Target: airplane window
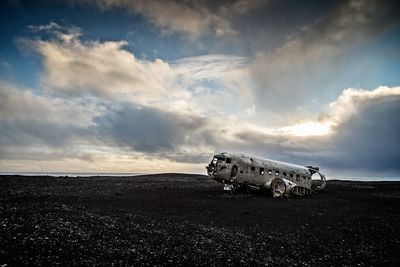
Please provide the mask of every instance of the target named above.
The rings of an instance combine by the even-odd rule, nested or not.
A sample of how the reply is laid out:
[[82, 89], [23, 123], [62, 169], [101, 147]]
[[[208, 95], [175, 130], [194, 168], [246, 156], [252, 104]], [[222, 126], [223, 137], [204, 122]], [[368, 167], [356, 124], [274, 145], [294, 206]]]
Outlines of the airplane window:
[[255, 171], [255, 167], [253, 165], [251, 168], [251, 171]]
[[277, 172], [274, 174], [279, 175], [279, 171], [275, 171]]
[[230, 164], [231, 162], [231, 158], [226, 158], [226, 163]]
[[290, 177], [293, 177], [293, 175], [294, 174], [290, 173]]
[[268, 170], [268, 173], [271, 174], [272, 174], [272, 170]]
[[287, 173], [285, 172], [282, 173], [284, 174], [282, 175], [287, 176]]
[[300, 175], [297, 174], [296, 176], [296, 180], [299, 181], [300, 179]]
[[260, 175], [264, 175], [264, 168], [260, 168]]

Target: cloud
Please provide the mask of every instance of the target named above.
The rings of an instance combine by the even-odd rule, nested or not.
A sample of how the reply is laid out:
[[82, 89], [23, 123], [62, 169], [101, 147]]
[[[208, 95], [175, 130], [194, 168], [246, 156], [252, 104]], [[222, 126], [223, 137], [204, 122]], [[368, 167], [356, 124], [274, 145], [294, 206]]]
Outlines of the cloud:
[[[214, 132], [218, 133], [205, 118], [188, 115], [178, 114], [157, 109], [137, 106], [124, 102], [103, 100], [87, 96], [80, 98], [66, 98], [53, 95], [39, 95], [37, 91], [0, 80], [0, 169], [11, 171], [84, 171], [146, 172], [163, 171], [198, 171], [204, 168], [197, 165], [208, 156], [203, 150], [209, 151], [205, 147], [215, 142]], [[139, 163], [148, 161], [145, 165]]]
[[[185, 84], [185, 88], [194, 88], [192, 93], [196, 98], [196, 103], [192, 103], [192, 106], [196, 106], [196, 110], [204, 110], [220, 112], [225, 111], [222, 107], [230, 107], [230, 114], [235, 115], [244, 112], [241, 110], [247, 110], [249, 115], [256, 108], [253, 104], [254, 97], [251, 90], [251, 84], [244, 81], [249, 81], [249, 77], [247, 71], [250, 59], [246, 57], [235, 56], [231, 55], [205, 55], [201, 56], [184, 58], [171, 62], [170, 65], [182, 84]], [[206, 86], [202, 85], [206, 82]]]
[[[208, 92], [201, 102], [206, 103], [205, 97], [214, 101], [213, 95], [216, 90], [233, 100], [236, 110], [247, 110], [276, 126], [289, 119], [295, 114], [305, 115], [313, 104], [323, 106], [318, 101], [321, 96], [333, 98], [327, 91], [338, 90], [343, 85], [336, 86], [342, 75], [336, 71], [332, 73], [335, 68], [343, 69], [350, 48], [387, 29], [393, 22], [393, 14], [387, 4], [374, 1], [368, 4], [356, 1], [330, 2], [322, 15], [316, 13], [319, 9], [312, 6], [314, 19], [307, 19], [305, 25], [294, 25], [295, 20], [291, 18], [289, 26], [281, 27], [283, 33], [288, 34], [287, 28], [293, 28], [288, 38], [273, 51], [264, 39], [259, 40], [257, 36], [246, 37], [246, 33], [256, 28], [260, 34], [269, 34], [269, 24], [256, 20], [257, 25], [249, 24], [249, 14], [253, 12], [259, 15], [270, 10], [280, 13], [285, 7], [275, 2], [261, 3], [257, 1], [239, 1], [232, 3], [191, 2], [169, 1], [112, 1], [100, 0], [95, 2], [76, 1], [75, 3], [106, 10], [123, 7], [139, 13], [153, 12], [157, 14], [163, 5], [171, 5], [171, 10], [179, 10], [185, 7], [199, 13], [224, 14], [225, 19], [243, 22], [246, 27], [240, 28], [238, 41], [244, 39], [249, 42], [260, 44], [264, 49], [255, 53], [253, 62], [250, 57], [219, 55], [210, 55], [186, 58], [170, 62], [159, 59], [153, 61], [141, 60], [125, 49], [126, 42], [84, 42], [79, 38], [79, 34], [71, 35], [37, 43], [38, 49], [45, 59], [46, 73], [43, 78], [44, 83], [55, 90], [77, 95], [87, 92], [116, 99], [128, 99], [132, 102], [152, 106], [156, 103], [163, 105], [165, 99], [179, 109], [201, 109], [193, 98], [193, 91], [205, 88], [202, 92]], [[180, 15], [172, 15], [166, 11], [155, 18], [165, 18], [166, 28], [174, 27], [166, 22], [177, 20]], [[61, 32], [60, 28], [51, 23], [41, 28]], [[204, 86], [200, 81], [218, 81], [214, 86]], [[191, 25], [179, 22], [178, 25]], [[209, 106], [218, 106], [217, 102]], [[276, 39], [273, 34], [269, 39]], [[329, 90], [324, 88], [330, 84]]]
[[[322, 14], [316, 14], [315, 20], [308, 21], [306, 25], [295, 27], [282, 44], [273, 50], [267, 49], [255, 53], [255, 59], [249, 68], [249, 72], [255, 84], [255, 94], [264, 105], [259, 104], [256, 106], [272, 108], [279, 114], [291, 112], [297, 107], [318, 101], [328, 90], [324, 88], [328, 84], [339, 84], [342, 75], [340, 69], [350, 69], [347, 60], [353, 47], [367, 41], [372, 37], [382, 33], [396, 22], [398, 23], [398, 7], [393, 7], [390, 2], [382, 1], [343, 1], [333, 5], [331, 10]], [[297, 103], [292, 103], [295, 98]]]
[[213, 120], [184, 112], [180, 113], [113, 100], [94, 98], [87, 95], [81, 98], [66, 98], [53, 95], [38, 95], [32, 89], [1, 81], [0, 86], [0, 159], [7, 162], [28, 161], [53, 161], [70, 160], [89, 161], [95, 164], [117, 157], [133, 157], [132, 153], [139, 156], [145, 154], [160, 161], [170, 160], [174, 162], [197, 163], [212, 151], [217, 139], [215, 135], [221, 132]]
[[0, 139], [3, 146], [7, 143], [22, 145], [36, 144], [37, 143], [55, 146], [66, 143], [79, 136], [79, 132], [83, 133], [83, 129], [93, 125], [91, 119], [93, 116], [101, 114], [102, 110], [88, 99], [86, 101], [72, 100], [35, 95], [31, 90], [22, 88], [6, 82], [0, 81], [0, 125], [2, 133]]
[[400, 121], [397, 115], [400, 110], [400, 94], [377, 96], [369, 99], [355, 98], [353, 103], [358, 102], [355, 110], [351, 113], [342, 121], [333, 127], [330, 135], [321, 137], [295, 138], [299, 140], [291, 144], [290, 149], [294, 158], [313, 161], [329, 170], [329, 174], [337, 177], [344, 174], [348, 176], [352, 175], [373, 176], [398, 176], [400, 169], [398, 163], [400, 159], [400, 154], [398, 149], [400, 142], [398, 137], [400, 133]]
[[[339, 4], [325, 17], [321, 16], [292, 36], [276, 50], [257, 53], [253, 62], [250, 57], [217, 54], [185, 58], [169, 62], [159, 59], [150, 61], [138, 58], [126, 49], [126, 42], [83, 41], [81, 30], [75, 27], [67, 27], [51, 22], [47, 25], [28, 27], [37, 35], [44, 33], [41, 39], [20, 39], [21, 43], [34, 49], [41, 55], [44, 68], [40, 76], [40, 88], [25, 88], [0, 81], [0, 155], [3, 161], [21, 166], [21, 162], [46, 161], [68, 162], [73, 166], [84, 166], [83, 161], [91, 162], [91, 166], [114, 168], [120, 164], [126, 170], [145, 162], [150, 160], [153, 167], [160, 163], [159, 169], [197, 167], [206, 162], [212, 153], [223, 151], [244, 152], [300, 164], [315, 164], [335, 172], [339, 170], [347, 171], [374, 172], [377, 164], [387, 173], [396, 173], [400, 171], [396, 164], [399, 158], [398, 148], [399, 125], [397, 117], [399, 102], [399, 88], [380, 87], [374, 90], [347, 89], [321, 113], [308, 117], [297, 112], [304, 102], [315, 100], [322, 87], [325, 92], [329, 85], [326, 81], [329, 66], [337, 55], [343, 56], [350, 47], [388, 28], [391, 20], [381, 19], [388, 8], [377, 3], [368, 5], [353, 1]], [[230, 9], [244, 17], [257, 3], [242, 1], [230, 5], [206, 4], [204, 11], [196, 3], [180, 2], [164, 2], [177, 10], [180, 4], [194, 10], [201, 15], [229, 13]], [[173, 23], [173, 12], [151, 20], [162, 28], [185, 33], [199, 38], [209, 32], [214, 22], [202, 26], [192, 23], [188, 29], [180, 28]], [[133, 2], [135, 10], [151, 18], [161, 10], [149, 8], [157, 2]], [[98, 1], [107, 9], [131, 4], [123, 1], [112, 2]], [[309, 129], [322, 126], [326, 126], [317, 135], [309, 136]], [[306, 136], [296, 136], [299, 127]], [[190, 19], [182, 16], [175, 21]], [[338, 78], [331, 74], [328, 80]]]
[[81, 99], [65, 99], [53, 96], [39, 95], [35, 94], [32, 89], [23, 87], [0, 80], [0, 157], [2, 164], [6, 163], [31, 160], [52, 162], [50, 161], [72, 159], [90, 161], [95, 157], [83, 149], [83, 146], [92, 145], [96, 143], [95, 135], [92, 129], [95, 125], [92, 121], [93, 117], [98, 116], [104, 112], [104, 107], [91, 98]]
[[248, 58], [230, 55], [206, 55], [202, 56], [182, 58], [171, 62], [171, 66], [177, 75], [181, 75], [191, 79], [192, 80], [214, 80], [223, 78], [226, 72], [242, 68], [246, 66], [249, 62]]
[[340, 158], [330, 162], [330, 166], [341, 167], [348, 169], [353, 168], [357, 170], [361, 169], [384, 174], [391, 171], [400, 171], [398, 164], [400, 157], [398, 149], [400, 142], [398, 137], [400, 133], [400, 121], [397, 115], [400, 110], [400, 87], [380, 87], [372, 91], [349, 89], [344, 91], [337, 101], [333, 102], [330, 107], [335, 111], [331, 116], [334, 120], [338, 121], [338, 117], [343, 119], [332, 128], [334, 135], [330, 141], [336, 146], [336, 150], [342, 154]]
[[400, 168], [398, 164], [400, 157], [399, 147], [400, 121], [398, 115], [400, 111], [400, 87], [382, 87], [371, 91], [350, 88], [343, 91], [339, 98], [331, 103], [325, 112], [321, 113], [318, 120], [305, 122], [319, 124], [328, 122], [331, 126], [330, 133], [323, 135], [297, 136], [280, 132], [258, 132], [254, 130], [238, 132], [236, 136], [245, 143], [250, 151], [254, 151], [260, 155], [305, 165], [310, 164], [318, 165], [324, 169], [328, 169], [328, 174], [337, 176], [345, 174], [350, 175], [364, 175], [368, 176], [375, 175], [381, 176], [390, 175], [398, 175]]
[[2, 81], [0, 85], [0, 166], [9, 170], [13, 166], [21, 169], [24, 164], [33, 164], [34, 160], [40, 167], [55, 161], [54, 166], [62, 166], [61, 162], [70, 164], [71, 168], [78, 170], [84, 166], [84, 162], [90, 162], [90, 170], [112, 171], [117, 166], [126, 171], [150, 170], [140, 166], [139, 162], [152, 161], [147, 166], [155, 167], [158, 161], [161, 165], [159, 170], [168, 170], [182, 169], [200, 170], [214, 152], [229, 151], [242, 152], [305, 165], [309, 164], [318, 165], [330, 175], [396, 175], [400, 170], [398, 164], [400, 157], [399, 148], [400, 121], [398, 117], [400, 110], [400, 87], [380, 87], [374, 90], [348, 89], [322, 113], [314, 123], [330, 123], [331, 129], [328, 134], [317, 136], [299, 136], [284, 134], [277, 129], [268, 129], [259, 124], [246, 123], [222, 115], [206, 116], [162, 110], [158, 108], [135, 105], [128, 102], [101, 100], [87, 96], [83, 98], [62, 98], [52, 95], [38, 95], [28, 88], [19, 87]]
[[400, 104], [400, 87], [380, 87], [370, 91], [359, 89], [346, 89], [337, 100], [332, 102], [326, 111], [322, 112], [314, 123], [329, 123], [331, 128], [330, 132], [324, 135], [296, 136], [289, 134], [283, 134], [277, 129], [265, 129], [262, 124], [248, 124], [222, 116], [204, 117], [163, 111], [155, 108], [144, 108], [140, 109], [127, 105], [106, 114], [96, 117], [95, 121], [99, 128], [100, 135], [109, 137], [120, 147], [128, 147], [133, 151], [138, 151], [162, 158], [167, 158], [173, 161], [199, 163], [207, 160], [212, 153], [223, 151], [233, 151], [259, 155], [304, 165], [311, 164], [318, 165], [327, 170], [329, 175], [350, 174], [359, 174], [392, 175], [398, 173], [400, 169], [397, 163], [400, 159], [399, 145], [400, 121], [398, 117]]
[[54, 22], [49, 22], [49, 24], [36, 26], [37, 25], [29, 25], [27, 26], [28, 28], [29, 29], [36, 32], [41, 31], [48, 31], [56, 29], [62, 29], [62, 27], [56, 23]]
[[18, 43], [25, 48], [29, 47], [39, 53], [43, 57], [44, 71], [41, 76], [42, 86], [50, 93], [78, 96], [89, 94], [110, 99], [121, 100], [127, 100], [146, 105], [162, 102], [169, 98], [171, 102], [175, 99], [187, 99], [191, 95], [178, 84], [176, 74], [171, 68], [168, 63], [160, 59], [150, 61], [138, 59], [131, 53], [124, 49], [126, 41], [112, 42], [89, 41], [85, 42], [80, 40], [80, 29], [75, 27], [65, 27], [54, 23], [47, 25], [34, 28], [47, 31], [50, 36], [47, 40], [39, 39], [19, 39]]
[[80, 94], [86, 91], [89, 91], [95, 94], [110, 97], [115, 97], [121, 94], [127, 94], [131, 93], [139, 96], [145, 94], [150, 96], [165, 95], [167, 90], [167, 86], [171, 83], [171, 74], [168, 64], [160, 60], [152, 62], [144, 62], [137, 59], [130, 53], [121, 49], [125, 42], [107, 42], [103, 43], [93, 42], [83, 45], [77, 39], [70, 42], [52, 43], [43, 41], [39, 43], [38, 49], [44, 57], [44, 62], [47, 72], [44, 81], [49, 87], [68, 91], [70, 93], [76, 93]]
[[193, 151], [199, 151], [204, 150], [204, 147], [211, 147], [215, 142], [215, 136], [211, 130], [210, 123], [206, 118], [170, 112], [148, 107], [137, 107], [126, 104], [117, 108], [102, 116], [96, 117], [94, 120], [99, 127], [99, 132], [101, 136], [108, 138], [119, 146], [127, 146], [134, 151], [149, 152], [179, 152], [187, 148]]
[[[244, 74], [242, 70], [248, 65], [249, 58], [229, 55], [208, 55], [178, 59], [169, 63], [160, 59], [152, 61], [136, 58], [134, 54], [124, 49], [125, 41], [114, 42], [86, 41], [81, 41], [81, 30], [76, 27], [65, 27], [52, 22], [47, 25], [39, 26], [30, 26], [35, 32], [44, 31], [48, 34], [47, 39], [27, 39], [20, 38], [18, 42], [20, 47], [33, 49], [40, 54], [43, 60], [44, 69], [40, 77], [44, 89], [50, 94], [78, 97], [86, 94], [117, 101], [126, 101], [144, 106], [155, 107], [170, 111], [192, 113], [200, 115], [211, 112], [228, 113], [239, 113], [243, 110], [254, 113], [255, 108], [252, 104], [252, 95], [249, 88], [238, 82]], [[203, 82], [212, 82], [207, 85]]]
[[212, 12], [204, 5], [200, 4], [200, 2], [158, 1], [136, 1], [132, 2], [129, 2], [132, 9], [137, 12], [144, 14], [151, 22], [159, 27], [163, 30], [169, 30], [186, 33], [192, 38], [195, 39], [207, 33], [211, 32], [218, 36], [218, 35], [231, 34], [235, 32], [230, 28], [230, 23], [221, 16]]
[[227, 35], [233, 35], [237, 33], [231, 26], [230, 21], [224, 18], [229, 14], [229, 11], [246, 12], [254, 1], [240, 1], [234, 5], [222, 5], [219, 7], [211, 9], [213, 3], [206, 1], [183, 1], [161, 0], [137, 0], [133, 1], [125, 0], [98, 0], [94, 1], [82, 0], [71, 0], [70, 3], [88, 6], [94, 6], [102, 10], [109, 10], [115, 8], [122, 8], [134, 13], [138, 13], [144, 16], [154, 25], [158, 27], [164, 33], [175, 32], [182, 33], [188, 36], [194, 41], [204, 35], [211, 34], [216, 36]]

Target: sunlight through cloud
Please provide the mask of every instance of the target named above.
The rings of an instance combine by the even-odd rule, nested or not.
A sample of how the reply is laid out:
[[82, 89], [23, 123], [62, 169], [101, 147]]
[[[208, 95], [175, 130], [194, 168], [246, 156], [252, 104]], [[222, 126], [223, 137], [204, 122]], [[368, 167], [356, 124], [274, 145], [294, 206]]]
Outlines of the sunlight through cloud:
[[293, 135], [298, 136], [314, 136], [325, 135], [329, 133], [331, 129], [331, 123], [308, 122], [307, 122], [305, 123], [301, 123], [290, 126], [284, 127], [280, 129], [283, 134]]

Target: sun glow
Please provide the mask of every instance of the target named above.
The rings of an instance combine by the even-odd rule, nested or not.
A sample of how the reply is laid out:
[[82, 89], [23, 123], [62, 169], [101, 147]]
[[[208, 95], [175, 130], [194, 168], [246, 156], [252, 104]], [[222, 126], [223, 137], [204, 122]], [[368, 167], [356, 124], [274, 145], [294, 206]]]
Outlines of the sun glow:
[[329, 133], [331, 129], [331, 123], [308, 122], [307, 122], [306, 123], [294, 124], [296, 125], [281, 128], [281, 131], [285, 134], [299, 136], [315, 136], [324, 135]]

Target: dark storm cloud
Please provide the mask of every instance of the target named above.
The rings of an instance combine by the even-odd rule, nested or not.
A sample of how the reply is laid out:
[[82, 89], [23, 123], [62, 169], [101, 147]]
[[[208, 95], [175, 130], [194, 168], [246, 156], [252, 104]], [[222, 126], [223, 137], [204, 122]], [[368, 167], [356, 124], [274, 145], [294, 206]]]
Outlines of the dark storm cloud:
[[356, 114], [338, 126], [334, 129], [336, 133], [333, 139], [329, 141], [333, 143], [337, 151], [342, 153], [341, 157], [331, 161], [327, 161], [330, 167], [345, 168], [345, 169], [360, 168], [376, 172], [396, 171], [400, 171], [400, 116], [400, 96], [384, 96], [372, 99], [365, 101]]
[[100, 135], [121, 146], [127, 146], [136, 151], [149, 152], [163, 152], [168, 151], [173, 152], [184, 146], [196, 147], [206, 144], [214, 144], [215, 137], [209, 129], [208, 120], [204, 118], [191, 115], [180, 114], [161, 110], [156, 108], [144, 107], [139, 107], [134, 105], [124, 104], [121, 108], [112, 110], [108, 113], [94, 119], [98, 126], [98, 131]]
[[[301, 39], [307, 43], [312, 43], [315, 38], [323, 38], [331, 42], [327, 36], [354, 27], [359, 27], [360, 19], [369, 24], [367, 28], [361, 28], [357, 31], [353, 31], [352, 40], [359, 38], [361, 35], [379, 33], [389, 25], [398, 20], [399, 4], [395, 1], [359, 1], [355, 0], [307, 1], [299, 1], [293, 0], [285, 1], [269, 0], [271, 1], [253, 0], [223, 1], [150, 0], [145, 1], [141, 0], [130, 1], [126, 0], [99, 0], [95, 1], [83, 0], [69, 0], [72, 4], [87, 7], [93, 7], [102, 11], [120, 9], [142, 15], [152, 24], [159, 28], [163, 32], [176, 32], [189, 36], [194, 40], [218, 37], [218, 41], [228, 40], [243, 43], [242, 48], [252, 55], [258, 52], [266, 51], [280, 47], [289, 40]], [[219, 46], [218, 42], [212, 45]]]
[[[230, 21], [233, 29], [239, 33], [236, 37], [252, 55], [259, 52], [272, 51], [282, 46], [286, 43], [295, 40], [302, 41], [304, 50], [309, 46], [314, 49], [313, 43], [319, 45], [324, 42], [339, 46], [345, 37], [347, 43], [356, 43], [362, 39], [381, 33], [394, 24], [399, 23], [400, 4], [396, 1], [367, 1], [343, 0], [321, 1], [298, 1], [294, 0], [280, 1], [237, 1], [231, 5], [219, 2], [219, 8], [230, 7], [226, 10], [235, 11], [226, 14]], [[242, 12], [236, 7], [242, 5]]]
[[256, 153], [270, 158], [281, 159], [283, 150], [282, 151], [283, 146], [283, 142], [285, 142], [286, 138], [281, 136], [273, 135], [266, 135], [262, 133], [258, 132], [248, 131], [244, 130], [234, 134], [237, 141], [231, 144], [234, 148], [235, 151], [240, 151], [246, 153]]
[[240, 41], [248, 51], [251, 54], [275, 49], [282, 45], [290, 39], [297, 38], [303, 36], [306, 29], [319, 21], [328, 13], [335, 9], [345, 1], [294, 1], [261, 1], [253, 8], [249, 7], [247, 11], [232, 15], [232, 23], [234, 28], [240, 32]]

